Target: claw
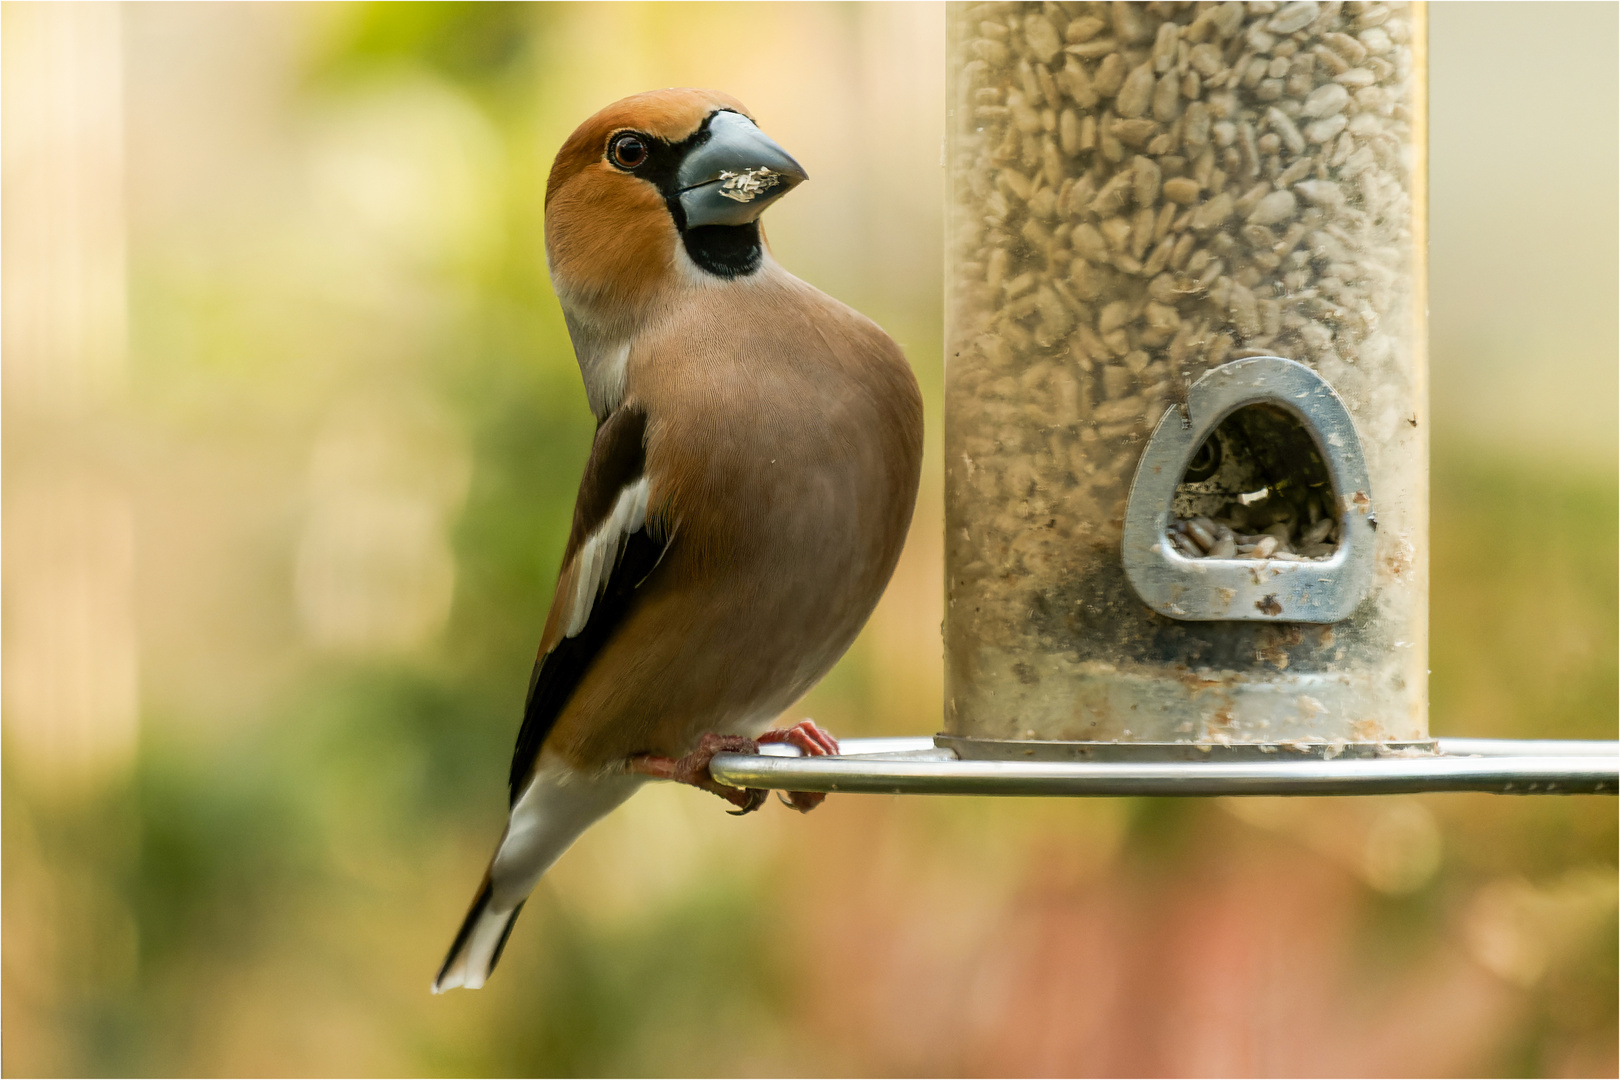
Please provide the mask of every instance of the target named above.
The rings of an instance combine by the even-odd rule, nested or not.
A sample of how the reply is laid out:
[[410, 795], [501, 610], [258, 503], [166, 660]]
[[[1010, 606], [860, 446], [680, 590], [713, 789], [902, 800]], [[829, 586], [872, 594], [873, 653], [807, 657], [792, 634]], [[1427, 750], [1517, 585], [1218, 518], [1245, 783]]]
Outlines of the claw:
[[[790, 728], [767, 731], [758, 738], [759, 743], [786, 743], [797, 746], [806, 756], [837, 756], [840, 752], [837, 740], [813, 721], [806, 719]], [[806, 813], [818, 806], [825, 800], [827, 794], [820, 792], [778, 792], [778, 796], [784, 804], [802, 813]]]
[[738, 791], [747, 797], [745, 801], [741, 801], [725, 796], [740, 808], [726, 812], [732, 816], [743, 816], [761, 808], [766, 800], [767, 796], [767, 791], [763, 789], [731, 789], [734, 791]]
[[782, 804], [801, 813], [807, 813], [821, 804], [826, 799], [826, 793], [818, 792], [791, 792], [777, 791], [777, 795]]

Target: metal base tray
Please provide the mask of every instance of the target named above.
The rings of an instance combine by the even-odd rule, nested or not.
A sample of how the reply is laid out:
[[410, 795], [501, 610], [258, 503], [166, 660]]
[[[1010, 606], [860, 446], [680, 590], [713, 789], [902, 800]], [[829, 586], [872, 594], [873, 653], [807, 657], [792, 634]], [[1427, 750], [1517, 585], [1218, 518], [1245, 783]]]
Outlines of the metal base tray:
[[1439, 752], [1437, 741], [1399, 742], [1298, 741], [1263, 743], [1239, 742], [1125, 742], [1030, 740], [995, 740], [939, 734], [933, 738], [936, 746], [954, 750], [961, 760], [1032, 761], [1091, 761], [1172, 762], [1328, 760], [1339, 758], [1366, 758], [1432, 756]]
[[735, 787], [847, 793], [1071, 796], [1357, 795], [1473, 790], [1509, 794], [1615, 794], [1620, 787], [1620, 743], [1603, 741], [1436, 739], [1434, 753], [1413, 748], [1387, 756], [1316, 756], [1281, 754], [1261, 760], [1235, 758], [1200, 760], [973, 760], [929, 737], [841, 740], [843, 756], [806, 758], [790, 747], [771, 745], [761, 755], [723, 754], [714, 757], [710, 771], [718, 781]]

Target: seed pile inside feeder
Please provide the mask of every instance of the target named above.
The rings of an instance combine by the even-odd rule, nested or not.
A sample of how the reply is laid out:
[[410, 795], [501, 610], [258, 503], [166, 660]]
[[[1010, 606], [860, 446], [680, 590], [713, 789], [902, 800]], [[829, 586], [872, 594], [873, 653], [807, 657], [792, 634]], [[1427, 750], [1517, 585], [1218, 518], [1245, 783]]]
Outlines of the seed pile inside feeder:
[[1226, 417], [1191, 459], [1176, 489], [1166, 543], [1188, 558], [1301, 560], [1330, 558], [1337, 550], [1339, 519], [1331, 476], [1314, 441], [1295, 418], [1273, 405], [1243, 408]]
[[1178, 518], [1171, 524], [1168, 538], [1182, 555], [1190, 558], [1241, 559], [1293, 561], [1330, 558], [1337, 550], [1337, 524], [1335, 519], [1324, 517], [1299, 529], [1297, 522], [1278, 521], [1253, 534], [1242, 530], [1252, 527], [1248, 521], [1238, 521], [1228, 517], [1211, 518], [1200, 515], [1189, 519]]

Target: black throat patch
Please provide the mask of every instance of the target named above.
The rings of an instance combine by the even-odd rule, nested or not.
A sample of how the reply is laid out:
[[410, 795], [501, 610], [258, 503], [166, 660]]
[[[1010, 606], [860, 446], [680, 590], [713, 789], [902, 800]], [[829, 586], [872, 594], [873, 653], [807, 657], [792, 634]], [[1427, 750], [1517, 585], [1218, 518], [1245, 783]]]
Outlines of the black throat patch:
[[762, 260], [762, 247], [758, 222], [737, 226], [713, 225], [681, 230], [681, 235], [685, 250], [694, 263], [707, 272], [725, 278], [732, 278], [752, 273], [759, 268]]

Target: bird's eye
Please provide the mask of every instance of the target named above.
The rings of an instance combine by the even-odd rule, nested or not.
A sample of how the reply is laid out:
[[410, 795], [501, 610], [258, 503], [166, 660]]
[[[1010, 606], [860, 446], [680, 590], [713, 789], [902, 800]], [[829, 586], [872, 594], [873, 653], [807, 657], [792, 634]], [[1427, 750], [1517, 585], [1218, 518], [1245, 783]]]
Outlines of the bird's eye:
[[646, 140], [642, 136], [632, 133], [626, 133], [614, 138], [610, 148], [610, 155], [613, 162], [622, 168], [633, 169], [645, 162], [648, 156], [648, 148]]

